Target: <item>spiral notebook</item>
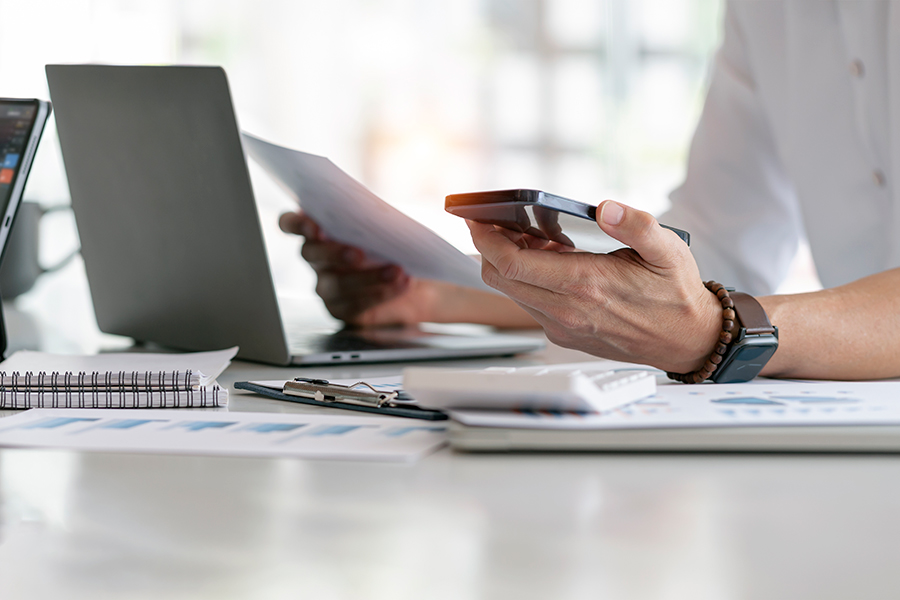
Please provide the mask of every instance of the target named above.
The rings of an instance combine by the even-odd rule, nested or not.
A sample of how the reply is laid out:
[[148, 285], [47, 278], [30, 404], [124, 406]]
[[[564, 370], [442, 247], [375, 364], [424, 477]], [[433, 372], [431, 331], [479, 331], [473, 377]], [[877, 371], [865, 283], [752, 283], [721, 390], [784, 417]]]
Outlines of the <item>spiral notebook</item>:
[[0, 409], [53, 408], [194, 408], [226, 406], [229, 393], [215, 381], [238, 351], [236, 347], [220, 351], [173, 354], [134, 353], [116, 353], [92, 355], [60, 355], [20, 350], [0, 364]]

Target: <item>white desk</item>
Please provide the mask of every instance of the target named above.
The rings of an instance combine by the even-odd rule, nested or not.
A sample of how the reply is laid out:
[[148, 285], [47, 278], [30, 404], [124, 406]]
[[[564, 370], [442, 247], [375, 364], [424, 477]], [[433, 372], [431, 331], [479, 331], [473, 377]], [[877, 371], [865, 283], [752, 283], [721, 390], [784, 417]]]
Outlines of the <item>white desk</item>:
[[[817, 600], [895, 597], [900, 589], [900, 456], [678, 455], [461, 455], [445, 450], [412, 466], [342, 462], [105, 454], [5, 450], [0, 455], [0, 599], [170, 599], [193, 598], [452, 599], [743, 599], [808, 598]], [[301, 411], [318, 409], [234, 394], [231, 410]], [[287, 376], [298, 372], [237, 362], [220, 381]], [[555, 362], [579, 360], [585, 356], [553, 347], [538, 358]], [[389, 373], [392, 366], [317, 373], [331, 377]]]

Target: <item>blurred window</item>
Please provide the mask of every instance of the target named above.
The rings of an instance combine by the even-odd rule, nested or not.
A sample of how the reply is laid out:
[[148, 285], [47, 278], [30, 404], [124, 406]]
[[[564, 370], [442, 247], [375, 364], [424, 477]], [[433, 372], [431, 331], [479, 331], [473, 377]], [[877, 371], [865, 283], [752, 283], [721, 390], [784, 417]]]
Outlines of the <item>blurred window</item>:
[[[227, 70], [240, 124], [251, 132], [295, 148], [327, 155], [393, 205], [427, 223], [466, 251], [473, 249], [462, 221], [441, 211], [445, 194], [489, 188], [534, 187], [593, 203], [612, 197], [658, 213], [666, 207], [666, 194], [681, 178], [690, 135], [699, 113], [710, 56], [719, 39], [720, 0], [295, 0], [0, 0], [0, 96], [48, 96], [43, 66], [52, 62], [96, 62], [126, 64], [219, 64]], [[254, 166], [250, 167], [278, 284], [288, 286], [300, 270], [296, 241], [277, 232], [274, 219], [292, 202]], [[37, 159], [26, 195], [47, 204], [66, 201], [67, 189], [52, 126]]]

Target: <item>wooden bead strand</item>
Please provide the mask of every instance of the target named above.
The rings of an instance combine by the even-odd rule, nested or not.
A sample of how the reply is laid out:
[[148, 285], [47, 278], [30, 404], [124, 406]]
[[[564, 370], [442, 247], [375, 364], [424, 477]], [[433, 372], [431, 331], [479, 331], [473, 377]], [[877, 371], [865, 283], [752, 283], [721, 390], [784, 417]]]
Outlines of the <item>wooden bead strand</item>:
[[727, 290], [722, 284], [712, 281], [708, 281], [703, 284], [718, 297], [723, 309], [723, 325], [716, 345], [703, 367], [693, 372], [684, 374], [667, 372], [668, 378], [684, 383], [693, 384], [700, 383], [710, 378], [722, 361], [724, 356], [733, 340], [733, 332], [735, 328], [736, 316], [734, 308], [734, 303]]

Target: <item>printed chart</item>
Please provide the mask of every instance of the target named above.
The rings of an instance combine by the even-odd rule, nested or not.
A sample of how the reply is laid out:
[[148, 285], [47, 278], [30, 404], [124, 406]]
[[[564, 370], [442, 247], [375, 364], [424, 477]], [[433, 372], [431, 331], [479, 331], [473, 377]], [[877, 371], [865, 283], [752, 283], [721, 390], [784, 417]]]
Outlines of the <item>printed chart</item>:
[[660, 385], [655, 395], [603, 413], [596, 414], [522, 411], [514, 413], [503, 413], [484, 411], [453, 411], [453, 418], [467, 425], [502, 427], [556, 429], [615, 429], [673, 427], [817, 426], [838, 425], [900, 425], [900, 382], [892, 381], [870, 382], [783, 382], [768, 380], [757, 380], [747, 384], [705, 384], [693, 386], [674, 384]]
[[388, 461], [413, 461], [441, 447], [446, 441], [446, 426], [415, 423], [405, 419], [378, 417], [228, 412], [187, 412], [183, 410], [49, 409], [32, 409], [11, 417], [0, 419], [0, 447], [33, 447], [99, 451], [250, 456], [288, 456], [312, 458]]

